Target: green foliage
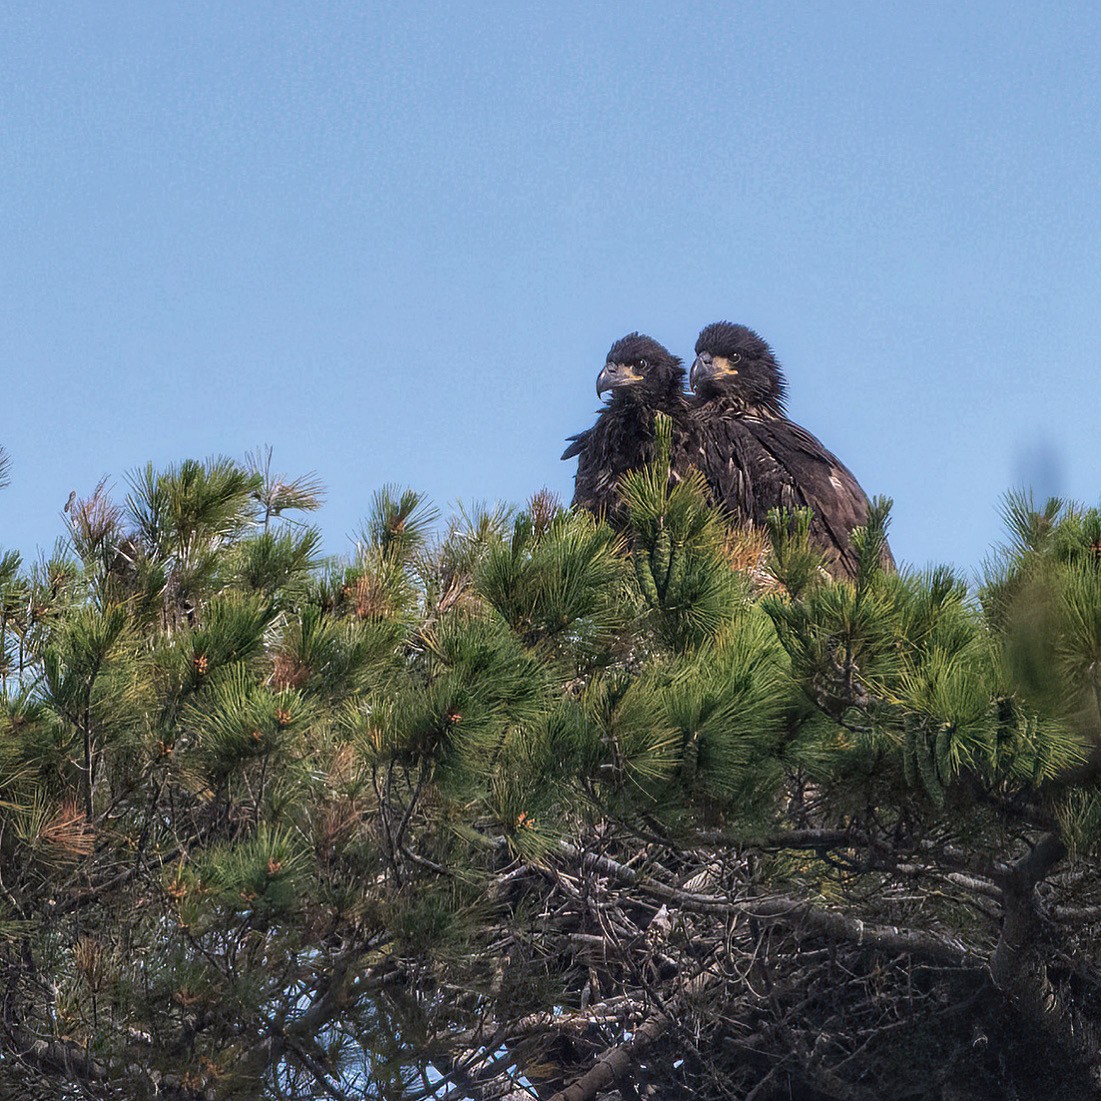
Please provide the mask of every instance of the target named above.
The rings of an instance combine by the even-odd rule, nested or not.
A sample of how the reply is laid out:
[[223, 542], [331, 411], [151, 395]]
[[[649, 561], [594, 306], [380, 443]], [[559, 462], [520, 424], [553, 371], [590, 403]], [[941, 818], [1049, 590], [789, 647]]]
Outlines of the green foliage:
[[521, 861], [538, 863], [545, 861], [553, 851], [566, 827], [562, 810], [570, 806], [569, 774], [562, 772], [563, 760], [555, 754], [556, 746], [548, 725], [534, 724], [517, 736], [507, 737], [502, 744], [487, 796], [487, 804], [504, 832], [511, 849]]
[[856, 587], [861, 590], [869, 588], [884, 575], [884, 561], [888, 553], [887, 535], [890, 510], [893, 503], [890, 498], [878, 496], [870, 503], [867, 520], [864, 525], [855, 529], [853, 533], [853, 548], [856, 554], [858, 563]]
[[1072, 787], [1060, 793], [1054, 805], [1054, 811], [1062, 838], [1073, 856], [1084, 856], [1096, 852], [1101, 841], [1101, 795], [1096, 791]]
[[1019, 558], [1042, 553], [1049, 545], [1055, 527], [1067, 504], [1062, 499], [1054, 497], [1048, 498], [1040, 509], [1036, 508], [1031, 492], [1013, 491], [1005, 496], [1002, 507], [1003, 519], [1007, 528], [1010, 541], [1005, 549], [1009, 554]]
[[255, 479], [252, 495], [262, 513], [258, 518], [265, 533], [272, 520], [282, 517], [285, 513], [295, 511], [314, 511], [322, 506], [324, 499], [324, 488], [316, 475], [312, 473], [289, 480], [286, 475], [273, 473], [271, 465], [274, 450], [269, 446], [246, 455], [249, 472]]
[[383, 683], [392, 671], [396, 650], [407, 634], [402, 623], [390, 619], [360, 619], [354, 616], [333, 616], [316, 602], [303, 604], [298, 614], [287, 621], [276, 645], [273, 657], [273, 682], [278, 686], [296, 687], [308, 694], [321, 696], [333, 702]]
[[[24, 1034], [0, 1043], [0, 1088], [38, 1034], [103, 1060], [80, 1088], [154, 1096], [153, 1080], [132, 1075], [155, 1064], [182, 1097], [336, 1095], [369, 1081], [404, 1097], [415, 1073], [445, 1067], [460, 1034], [503, 1051], [512, 1034], [493, 1020], [556, 1021], [625, 990], [641, 1005], [690, 959], [730, 959], [755, 975], [743, 938], [773, 912], [827, 899], [835, 930], [849, 912], [876, 929], [916, 925], [988, 948], [999, 935], [980, 923], [1006, 904], [1009, 869], [1056, 829], [1072, 861], [1094, 860], [1101, 843], [1101, 511], [1013, 496], [1005, 506], [1012, 533], [977, 595], [949, 568], [893, 574], [883, 568], [889, 501], [876, 501], [855, 540], [856, 582], [831, 581], [811, 543], [809, 512], [769, 514], [770, 574], [732, 570], [729, 519], [708, 506], [701, 477], [671, 478], [669, 422], [657, 419], [655, 461], [622, 479], [627, 524], [621, 532], [538, 493], [522, 510], [476, 507], [444, 524], [419, 493], [386, 488], [376, 495], [353, 555], [325, 561], [317, 531], [293, 516], [321, 502], [317, 480], [272, 474], [270, 450], [241, 465], [222, 458], [136, 473], [120, 506], [103, 483], [68, 509], [68, 544], [29, 570], [13, 552], [0, 556], [0, 969]], [[527, 1041], [510, 1049], [518, 1073], [552, 1075], [565, 1047]], [[648, 963], [615, 972], [608, 945], [623, 954], [651, 944]], [[614, 1011], [601, 1018], [613, 1039], [640, 1025]], [[984, 876], [981, 905], [964, 904], [957, 893]], [[861, 979], [866, 994], [890, 980], [887, 967]], [[786, 968], [802, 949], [792, 942], [768, 966]], [[32, 1073], [51, 1083], [60, 1064], [41, 1059]], [[650, 876], [666, 876], [660, 896], [641, 890]], [[845, 958], [850, 977], [872, 955]]]
[[424, 681], [390, 695], [391, 705], [384, 744], [404, 755], [431, 763], [446, 783], [464, 790], [471, 784], [481, 787], [509, 730], [538, 718], [547, 706], [547, 672], [540, 662], [525, 650], [516, 637], [493, 620], [456, 615], [446, 618], [435, 631], [422, 637], [425, 650]]
[[255, 921], [266, 922], [291, 913], [301, 906], [311, 862], [300, 841], [289, 831], [275, 829], [262, 822], [255, 834], [240, 840], [215, 846], [188, 867], [185, 875], [176, 879], [177, 891], [182, 891], [185, 902], [180, 909], [181, 918], [199, 934], [208, 923], [226, 914], [246, 913]]
[[708, 506], [706, 481], [696, 469], [680, 480], [673, 481], [670, 468], [671, 422], [663, 413], [655, 416], [656, 455], [653, 462], [624, 476], [620, 488], [630, 524], [633, 571], [642, 600], [649, 609], [652, 626], [659, 641], [673, 651], [700, 644], [712, 638], [735, 611], [745, 593], [725, 558], [724, 545], [727, 531], [720, 514]]
[[275, 615], [275, 611], [262, 597], [243, 593], [228, 593], [211, 600], [204, 610], [203, 623], [184, 632], [173, 652], [186, 663], [187, 677], [193, 687], [198, 687], [224, 666], [247, 661], [260, 655], [265, 644], [265, 634]]
[[797, 599], [821, 580], [824, 565], [822, 553], [812, 545], [810, 538], [812, 510], [803, 508], [792, 512], [771, 508], [766, 515], [766, 528], [772, 548], [770, 569], [790, 597]]
[[653, 796], [661, 783], [671, 777], [676, 767], [678, 750], [676, 734], [665, 712], [659, 683], [652, 677], [631, 678], [622, 675], [593, 678], [581, 697], [582, 710], [587, 726], [595, 738], [595, 777], [602, 786], [621, 797], [623, 792]]
[[373, 549], [385, 559], [407, 560], [412, 551], [422, 546], [438, 518], [438, 511], [424, 500], [422, 495], [408, 489], [398, 492], [395, 487], [385, 487], [374, 495], [372, 510], [360, 540], [362, 546]]
[[[1081, 689], [1068, 690], [1068, 681], [1087, 667], [1092, 642], [1090, 613], [1101, 597], [1073, 566], [1067, 566], [1060, 601], [1050, 599], [1051, 569], [1035, 578], [1034, 545], [1053, 548], [1062, 544], [1047, 527], [1056, 512], [1033, 519], [1014, 509], [1016, 563], [983, 598], [997, 613], [985, 619], [969, 598], [964, 583], [943, 567], [924, 574], [885, 575], [881, 567], [886, 501], [874, 506], [869, 528], [854, 539], [860, 561], [857, 584], [819, 582], [806, 586], [799, 599], [769, 594], [761, 604], [773, 619], [806, 699], [843, 730], [839, 737], [823, 725], [820, 736], [859, 756], [873, 751], [899, 761], [898, 778], [911, 790], [958, 815], [966, 783], [1004, 791], [1045, 784], [1085, 764], [1087, 742], [1073, 720], [1084, 696]], [[991, 633], [991, 626], [1003, 626], [1004, 633]]]
[[260, 593], [271, 599], [298, 600], [305, 594], [313, 572], [320, 564], [321, 533], [315, 528], [308, 527], [300, 532], [285, 531], [279, 532], [265, 531], [254, 537], [242, 540], [235, 545], [230, 560], [234, 578], [244, 589]]
[[1037, 509], [1028, 495], [1011, 493], [1006, 500], [1005, 509], [1011, 540], [987, 569], [986, 583], [980, 594], [985, 615], [998, 640], [997, 650], [1005, 694], [1014, 700], [1013, 714], [1028, 715], [1013, 744], [1023, 743], [1020, 773], [1052, 779], [1096, 757], [1101, 744], [1101, 601], [1101, 510], [1080, 508], [1053, 498]]
[[526, 645], [581, 666], [604, 660], [613, 641], [629, 620], [629, 609], [624, 608], [623, 591], [624, 571], [619, 538], [609, 529], [585, 513], [558, 512], [543, 525], [535, 524], [531, 513], [521, 513], [514, 522], [511, 538], [488, 543], [474, 569], [474, 590]]
[[747, 820], [763, 809], [782, 778], [782, 744], [788, 700], [787, 663], [767, 617], [750, 608], [713, 641], [669, 666], [664, 708], [679, 737], [682, 780], [689, 794], [696, 794]]
[[298, 741], [296, 736], [305, 723], [304, 702], [294, 689], [275, 691], [256, 683], [255, 678], [244, 665], [236, 663], [213, 675], [210, 687], [193, 698], [181, 718], [180, 729], [188, 744], [176, 747], [176, 763], [186, 766], [192, 757], [197, 757], [204, 777], [212, 786], [222, 782], [231, 771], [248, 762], [268, 758]]
[[156, 472], [150, 464], [129, 478], [131, 490], [125, 505], [149, 556], [173, 559], [180, 568], [197, 574], [211, 564], [210, 555], [227, 540], [244, 532], [253, 515], [252, 502], [261, 485], [261, 475], [245, 470], [227, 458], [215, 458], [204, 463], [188, 460], [162, 473]]

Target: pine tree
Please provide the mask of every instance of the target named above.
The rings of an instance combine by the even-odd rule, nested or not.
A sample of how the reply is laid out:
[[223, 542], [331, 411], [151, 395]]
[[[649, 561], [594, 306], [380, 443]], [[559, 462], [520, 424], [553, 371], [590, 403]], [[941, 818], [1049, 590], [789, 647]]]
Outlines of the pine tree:
[[521, 509], [479, 506], [444, 523], [419, 493], [389, 487], [376, 494], [349, 559], [324, 559], [318, 532], [303, 519], [321, 500], [317, 478], [273, 475], [270, 452], [138, 471], [120, 503], [103, 483], [68, 508], [68, 542], [28, 569], [15, 554], [0, 555], [0, 969], [6, 993], [0, 1027], [0, 1094], [24, 1097], [317, 1098], [669, 1098], [1088, 1097], [1098, 1094], [1101, 772], [1101, 510], [1012, 496], [1005, 505], [1010, 534], [976, 593], [950, 570], [882, 572], [889, 502], [877, 502], [854, 542], [861, 563], [854, 582], [831, 580], [809, 540], [810, 515], [773, 513], [764, 532], [732, 529], [694, 476], [670, 482], [668, 424], [657, 421], [655, 462], [623, 478], [626, 527], [618, 532], [539, 493]]

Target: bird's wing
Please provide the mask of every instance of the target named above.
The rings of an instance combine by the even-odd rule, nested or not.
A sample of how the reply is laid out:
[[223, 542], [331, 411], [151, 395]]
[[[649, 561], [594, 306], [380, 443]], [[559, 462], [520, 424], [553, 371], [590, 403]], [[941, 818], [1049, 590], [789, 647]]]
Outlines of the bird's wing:
[[567, 437], [568, 445], [561, 457], [561, 460], [567, 460], [579, 455], [588, 445], [593, 429], [589, 428], [574, 435]]
[[[618, 483], [626, 471], [639, 468], [654, 459], [654, 439], [653, 420], [656, 409], [639, 403], [613, 404], [601, 411], [593, 427], [572, 437], [562, 459], [578, 458], [573, 504], [610, 516], [621, 506]], [[661, 410], [673, 417], [674, 429], [671, 459], [671, 480], [675, 482], [683, 478], [689, 467], [699, 465], [696, 458], [696, 445], [690, 441], [687, 404], [682, 397]]]
[[735, 520], [742, 522], [760, 522], [764, 515], [758, 516], [755, 507], [755, 484], [761, 450], [738, 417], [711, 417], [706, 415], [697, 419], [698, 425], [696, 451], [698, 457], [695, 463], [703, 472], [715, 502], [725, 507]]
[[597, 514], [606, 514], [618, 505], [617, 481], [626, 466], [637, 464], [630, 461], [630, 453], [639, 451], [640, 444], [637, 432], [618, 409], [604, 409], [592, 427], [570, 438], [572, 442], [563, 455], [564, 459], [576, 456], [578, 460], [572, 505], [584, 507]]
[[746, 418], [746, 427], [779, 468], [780, 482], [779, 504], [786, 508], [809, 507], [815, 512], [812, 530], [816, 529], [820, 540], [833, 548], [847, 572], [855, 574], [856, 560], [851, 544], [852, 529], [866, 524], [868, 515], [868, 500], [853, 474], [805, 428], [783, 418]]
[[576, 452], [578, 459], [572, 505], [585, 507], [595, 512], [599, 512], [603, 503], [603, 494], [599, 489], [604, 480], [601, 459], [594, 454], [591, 437], [594, 433], [584, 433], [586, 439]]

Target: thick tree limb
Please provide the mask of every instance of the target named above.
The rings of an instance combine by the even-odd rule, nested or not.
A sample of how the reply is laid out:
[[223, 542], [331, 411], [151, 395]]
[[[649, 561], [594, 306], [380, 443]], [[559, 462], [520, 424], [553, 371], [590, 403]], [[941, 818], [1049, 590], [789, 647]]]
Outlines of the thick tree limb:
[[44, 1074], [59, 1081], [79, 1082], [88, 1087], [114, 1085], [121, 1088], [127, 1083], [141, 1095], [155, 1095], [170, 1101], [213, 1101], [213, 1093], [205, 1089], [187, 1086], [174, 1075], [160, 1075], [137, 1066], [117, 1066], [93, 1057], [81, 1045], [65, 1040], [44, 1040], [17, 1026], [7, 1029], [13, 1057], [34, 1066]]
[[564, 851], [590, 869], [688, 911], [729, 916], [743, 916], [800, 927], [814, 933], [892, 954], [907, 954], [941, 966], [978, 967], [986, 963], [981, 954], [960, 940], [929, 933], [862, 921], [858, 918], [818, 908], [805, 901], [779, 894], [738, 900], [686, 891], [645, 877], [635, 870], [606, 857], [580, 853], [568, 846]]
[[1005, 914], [999, 939], [990, 961], [990, 973], [995, 983], [1029, 1022], [1059, 1045], [1073, 1059], [1089, 1067], [1094, 1084], [1101, 1087], [1101, 1068], [1098, 1054], [1101, 1049], [1101, 1039], [1096, 1028], [1079, 1014], [1051, 981], [1046, 967], [1036, 951], [1039, 928], [1035, 887], [1066, 855], [1067, 849], [1058, 834], [1048, 833], [1012, 866], [1002, 878]]
[[634, 1068], [639, 1053], [658, 1039], [667, 1031], [671, 1022], [666, 1014], [659, 1013], [650, 1017], [635, 1031], [630, 1040], [604, 1053], [592, 1068], [565, 1089], [553, 1095], [550, 1101], [590, 1101], [601, 1091], [611, 1086]]
[[597, 1094], [628, 1074], [635, 1067], [639, 1055], [667, 1032], [673, 1022], [676, 1011], [696, 996], [713, 980], [713, 976], [705, 971], [687, 982], [675, 999], [663, 1010], [656, 1011], [634, 1030], [631, 1039], [603, 1053], [589, 1070], [569, 1086], [553, 1095], [549, 1101], [591, 1101]]

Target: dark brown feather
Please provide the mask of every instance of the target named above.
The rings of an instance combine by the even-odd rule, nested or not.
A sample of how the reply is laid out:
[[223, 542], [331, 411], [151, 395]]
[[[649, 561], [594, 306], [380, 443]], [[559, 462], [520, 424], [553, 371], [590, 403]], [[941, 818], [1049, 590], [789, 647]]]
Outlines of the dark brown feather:
[[607, 358], [608, 364], [629, 364], [641, 376], [638, 382], [615, 389], [592, 427], [571, 437], [562, 459], [578, 458], [573, 504], [618, 522], [621, 509], [619, 482], [625, 473], [654, 460], [654, 415], [660, 411], [670, 416], [673, 422], [672, 478], [680, 478], [698, 449], [698, 442], [687, 439], [691, 428], [689, 404], [684, 391], [684, 370], [681, 361], [653, 339], [633, 332], [612, 345]]
[[[811, 537], [826, 555], [827, 566], [835, 576], [852, 578], [856, 574], [857, 562], [851, 539], [852, 530], [868, 522], [868, 499], [851, 471], [807, 430], [787, 419], [783, 411], [784, 383], [780, 368], [767, 344], [749, 329], [720, 322], [703, 330], [696, 348], [698, 358], [692, 373], [698, 396], [692, 414], [699, 443], [699, 463], [715, 501], [727, 508], [736, 520], [762, 526], [770, 508], [810, 508], [813, 512]], [[737, 371], [714, 377], [707, 374], [709, 357], [722, 357], [725, 362], [737, 364]], [[884, 565], [894, 568], [888, 549]]]

